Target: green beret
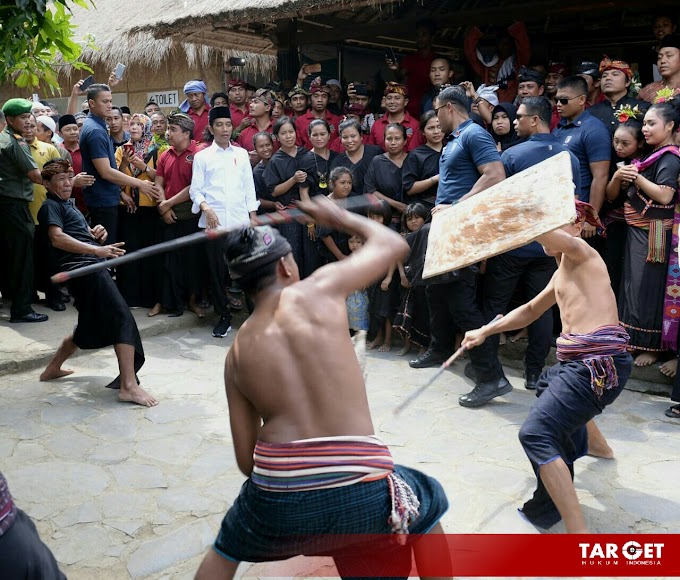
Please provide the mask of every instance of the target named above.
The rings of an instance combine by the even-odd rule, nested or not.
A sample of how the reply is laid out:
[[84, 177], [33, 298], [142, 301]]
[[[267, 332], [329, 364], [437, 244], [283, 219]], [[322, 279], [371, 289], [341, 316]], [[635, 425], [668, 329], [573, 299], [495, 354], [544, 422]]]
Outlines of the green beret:
[[14, 117], [19, 116], [26, 113], [30, 113], [32, 109], [32, 102], [26, 99], [20, 98], [13, 98], [6, 101], [2, 108], [2, 112], [7, 116]]

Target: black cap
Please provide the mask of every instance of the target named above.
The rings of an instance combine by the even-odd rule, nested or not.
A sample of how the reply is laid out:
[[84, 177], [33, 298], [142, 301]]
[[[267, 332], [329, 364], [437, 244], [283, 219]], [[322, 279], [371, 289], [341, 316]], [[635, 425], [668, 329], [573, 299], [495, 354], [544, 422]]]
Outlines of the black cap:
[[219, 107], [214, 107], [210, 109], [209, 114], [209, 124], [212, 125], [214, 121], [220, 118], [226, 118], [231, 119], [231, 112], [229, 107], [225, 106], [221, 106]]
[[675, 48], [680, 49], [680, 35], [676, 34], [669, 34], [664, 37], [659, 44], [659, 48], [666, 48], [671, 47]]
[[58, 125], [59, 131], [61, 131], [63, 127], [69, 125], [73, 124], [77, 124], [76, 119], [74, 115], [66, 114], [62, 115], [59, 119]]
[[599, 67], [599, 63], [591, 61], [583, 61], [577, 66], [576, 73], [577, 75], [581, 75], [581, 74], [590, 76], [596, 80], [600, 78]]
[[520, 69], [517, 79], [518, 83], [527, 82], [536, 82], [540, 86], [545, 85], [545, 75], [538, 71], [524, 66], [523, 65]]
[[126, 106], [121, 106], [120, 109], [121, 113], [130, 115], [131, 114], [131, 110]]

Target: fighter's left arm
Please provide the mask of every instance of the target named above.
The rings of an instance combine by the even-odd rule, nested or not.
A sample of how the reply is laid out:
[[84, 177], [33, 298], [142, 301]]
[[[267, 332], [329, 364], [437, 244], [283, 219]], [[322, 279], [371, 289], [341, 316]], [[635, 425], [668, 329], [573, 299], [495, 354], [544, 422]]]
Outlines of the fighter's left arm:
[[505, 172], [503, 164], [501, 161], [495, 161], [476, 167], [480, 174], [480, 177], [470, 191], [459, 200], [462, 201], [487, 189], [505, 179]]
[[250, 477], [253, 467], [253, 454], [262, 422], [261, 417], [253, 405], [243, 394], [239, 389], [236, 373], [234, 372], [233, 347], [228, 353], [225, 365], [225, 382], [232, 436], [237, 465], [244, 475]]

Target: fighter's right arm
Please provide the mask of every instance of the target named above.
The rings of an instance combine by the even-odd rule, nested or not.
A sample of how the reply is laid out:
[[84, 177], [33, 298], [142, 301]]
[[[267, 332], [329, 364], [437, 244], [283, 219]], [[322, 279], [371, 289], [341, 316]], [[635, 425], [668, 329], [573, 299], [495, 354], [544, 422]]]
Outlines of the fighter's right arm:
[[65, 233], [59, 226], [53, 225], [49, 225], [48, 230], [48, 238], [53, 247], [57, 248], [70, 253], [79, 254], [90, 254], [102, 258], [112, 258], [124, 255], [126, 251], [122, 248], [124, 242], [103, 246], [93, 245], [82, 242]]
[[250, 478], [253, 467], [253, 454], [262, 422], [261, 418], [253, 405], [241, 392], [238, 388], [237, 375], [234, 371], [235, 365], [233, 351], [239, 347], [232, 347], [227, 356], [225, 366], [225, 384], [229, 410], [230, 423], [237, 464], [244, 475]]
[[591, 250], [590, 246], [579, 238], [573, 236], [562, 230], [558, 229], [538, 237], [534, 240], [556, 253], [560, 253], [577, 263], [582, 262], [589, 258], [591, 254]]
[[311, 216], [317, 224], [336, 230], [359, 236], [365, 240], [362, 249], [345, 259], [328, 265], [318, 270], [307, 279], [320, 287], [322, 292], [333, 295], [347, 296], [353, 291], [364, 288], [379, 278], [392, 264], [405, 259], [409, 252], [409, 246], [402, 237], [388, 227], [353, 213], [348, 212], [322, 196], [317, 196], [307, 203], [299, 203], [298, 207]]
[[467, 349], [473, 348], [483, 343], [487, 337], [503, 332], [524, 328], [528, 326], [536, 320], [546, 311], [556, 303], [556, 299], [554, 287], [554, 275], [545, 289], [529, 302], [513, 310], [505, 316], [478, 329], [466, 332], [462, 345]]

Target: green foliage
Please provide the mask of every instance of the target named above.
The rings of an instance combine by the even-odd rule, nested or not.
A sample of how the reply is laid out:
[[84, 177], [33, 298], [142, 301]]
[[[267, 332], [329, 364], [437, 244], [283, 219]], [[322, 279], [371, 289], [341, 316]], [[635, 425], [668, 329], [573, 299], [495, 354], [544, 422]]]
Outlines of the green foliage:
[[[77, 69], [91, 70], [86, 65], [78, 60], [84, 47], [74, 40], [75, 28], [70, 22], [71, 13], [66, 0], [52, 0], [48, 6], [45, 0], [0, 0], [0, 83], [11, 82], [22, 88], [32, 89], [42, 83], [54, 91], [59, 88], [57, 77], [58, 68], [57, 57], [61, 55], [63, 63], [69, 63]], [[88, 0], [67, 0], [84, 8], [88, 8]]]

